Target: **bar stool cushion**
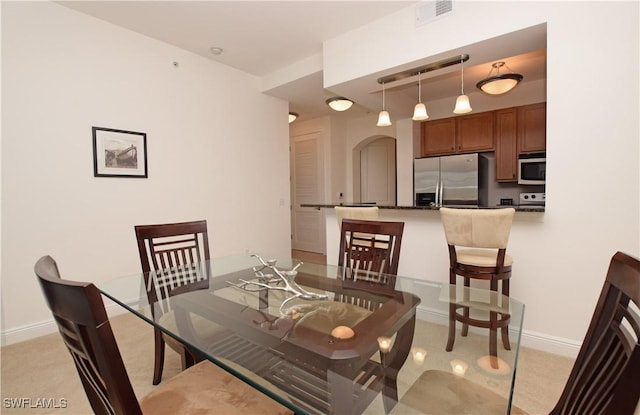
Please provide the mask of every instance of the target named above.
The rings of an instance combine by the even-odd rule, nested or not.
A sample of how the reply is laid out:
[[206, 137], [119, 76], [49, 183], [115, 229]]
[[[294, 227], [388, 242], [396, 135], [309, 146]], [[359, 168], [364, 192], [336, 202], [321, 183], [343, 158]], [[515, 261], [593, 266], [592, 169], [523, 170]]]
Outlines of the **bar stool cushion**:
[[[495, 250], [485, 249], [461, 249], [456, 251], [457, 259], [457, 263], [482, 267], [496, 267], [497, 252]], [[511, 266], [513, 263], [513, 259], [509, 254], [505, 254], [504, 266]]]
[[339, 228], [341, 228], [342, 220], [345, 219], [368, 220], [378, 220], [379, 210], [377, 206], [365, 207], [357, 207], [335, 206], [334, 210], [336, 215], [337, 221]]

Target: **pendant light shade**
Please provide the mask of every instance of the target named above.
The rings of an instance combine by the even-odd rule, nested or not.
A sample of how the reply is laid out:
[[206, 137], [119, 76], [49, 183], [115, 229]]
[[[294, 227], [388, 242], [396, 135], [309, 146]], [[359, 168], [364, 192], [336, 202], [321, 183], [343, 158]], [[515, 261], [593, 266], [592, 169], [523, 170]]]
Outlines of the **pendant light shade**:
[[327, 105], [334, 110], [339, 112], [348, 110], [353, 104], [353, 101], [343, 97], [334, 97], [327, 100], [326, 101]]
[[472, 110], [468, 96], [463, 94], [463, 95], [458, 96], [453, 112], [457, 114], [462, 114], [467, 113], [472, 111]]
[[388, 111], [384, 110], [382, 110], [381, 112], [380, 110], [378, 121], [376, 125], [379, 126], [388, 126], [392, 125]]
[[414, 108], [414, 113], [412, 119], [415, 121], [420, 121], [428, 119], [429, 117], [427, 113], [426, 107], [424, 103], [422, 103], [421, 98], [421, 80], [419, 77], [418, 87], [419, 85], [418, 94], [418, 101], [419, 101]]
[[382, 85], [382, 111], [380, 111], [378, 121], [376, 125], [379, 126], [388, 126], [392, 125], [388, 111], [385, 110], [385, 93], [384, 82]]
[[289, 115], [289, 124], [296, 120], [299, 115], [299, 114], [294, 112], [290, 112]]
[[428, 119], [429, 117], [427, 113], [425, 104], [421, 103], [418, 103], [414, 108], [414, 113], [412, 119], [416, 121], [420, 121]]
[[[507, 66], [505, 62], [494, 62], [487, 77], [476, 84], [476, 86], [484, 92], [491, 95], [498, 95], [506, 93], [515, 87], [523, 78], [522, 74], [509, 73], [500, 75], [500, 67], [506, 66], [511, 72], [511, 69]], [[494, 70], [496, 70], [496, 75], [492, 76], [491, 75]]]
[[453, 113], [457, 114], [461, 114], [468, 113], [472, 111], [469, 100], [468, 96], [464, 94], [464, 75], [463, 60], [461, 60], [461, 95], [457, 98], [455, 107]]

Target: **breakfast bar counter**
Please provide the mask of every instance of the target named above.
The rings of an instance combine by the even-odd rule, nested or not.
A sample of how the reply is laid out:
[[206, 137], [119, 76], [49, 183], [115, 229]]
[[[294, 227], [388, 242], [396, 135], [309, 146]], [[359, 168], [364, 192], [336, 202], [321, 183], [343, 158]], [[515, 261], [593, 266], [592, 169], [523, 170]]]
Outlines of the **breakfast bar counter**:
[[[337, 264], [340, 237], [338, 223], [335, 211], [336, 206], [356, 207], [377, 206], [379, 210], [379, 221], [399, 221], [405, 223], [402, 241], [398, 274], [411, 275], [417, 278], [433, 279], [435, 270], [439, 282], [448, 283], [449, 255], [443, 227], [441, 222], [439, 208], [434, 206], [388, 206], [364, 204], [310, 203], [300, 205], [306, 209], [319, 211], [324, 220], [323, 232], [326, 258], [328, 263]], [[522, 260], [535, 244], [544, 243], [537, 239], [538, 225], [545, 221], [545, 212], [543, 206], [501, 206], [505, 207], [513, 207], [516, 211], [510, 237], [510, 246], [509, 253], [515, 260], [520, 272]], [[469, 208], [478, 208], [475, 206], [463, 206]]]
[[[430, 206], [390, 205], [365, 204], [355, 203], [344, 203], [324, 204], [320, 203], [316, 204], [310, 203], [305, 204], [301, 204], [300, 207], [317, 208], [317, 209], [324, 208], [328, 208], [332, 209], [336, 206], [353, 207], [367, 207], [376, 206], [380, 209], [391, 210], [409, 210], [418, 211], [423, 210], [436, 211], [441, 208], [438, 206]], [[510, 207], [514, 208], [516, 212], [535, 212], [539, 213], [545, 211], [545, 207], [540, 205], [510, 205], [486, 207], [474, 205], [457, 205], [447, 207], [478, 209], [501, 208], [506, 208]]]

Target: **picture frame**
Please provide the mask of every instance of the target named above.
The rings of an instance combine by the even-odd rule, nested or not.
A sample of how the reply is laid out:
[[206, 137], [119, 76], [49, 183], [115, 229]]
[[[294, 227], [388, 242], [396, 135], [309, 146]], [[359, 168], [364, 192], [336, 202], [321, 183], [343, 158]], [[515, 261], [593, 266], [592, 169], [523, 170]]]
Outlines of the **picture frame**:
[[99, 127], [92, 127], [93, 151], [94, 177], [113, 177], [144, 178], [148, 178], [147, 167], [147, 152], [146, 133]]

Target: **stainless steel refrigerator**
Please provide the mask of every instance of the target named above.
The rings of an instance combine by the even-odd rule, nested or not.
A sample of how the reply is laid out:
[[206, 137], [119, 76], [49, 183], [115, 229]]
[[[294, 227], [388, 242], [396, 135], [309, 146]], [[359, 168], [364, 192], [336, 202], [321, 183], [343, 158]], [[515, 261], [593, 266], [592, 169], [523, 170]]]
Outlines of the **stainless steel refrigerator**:
[[470, 154], [422, 158], [414, 160], [414, 202], [416, 206], [427, 206], [432, 203], [438, 206], [473, 205], [478, 205], [478, 174], [479, 166], [478, 153]]

